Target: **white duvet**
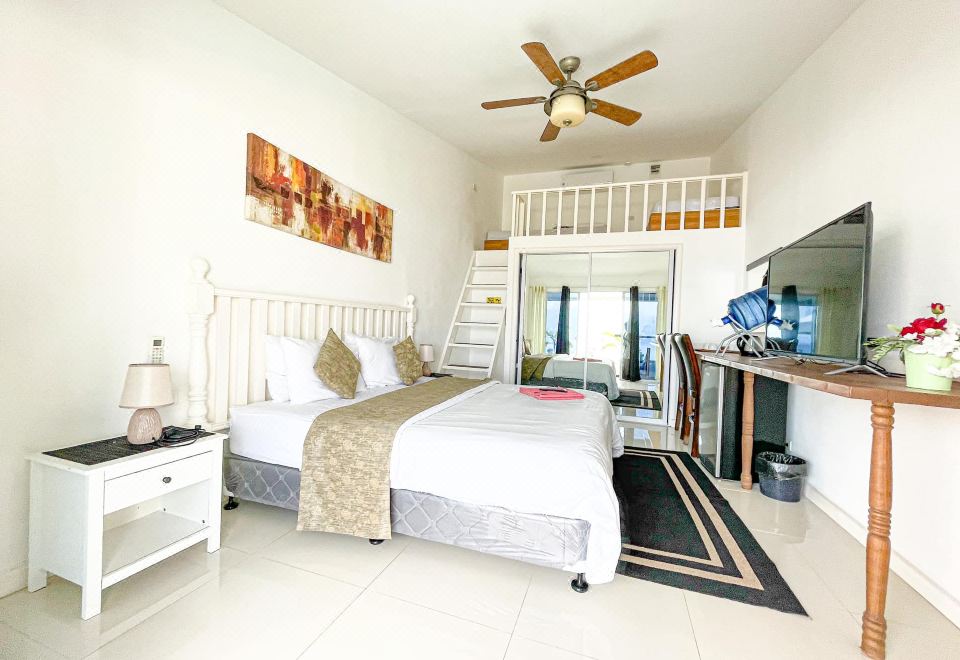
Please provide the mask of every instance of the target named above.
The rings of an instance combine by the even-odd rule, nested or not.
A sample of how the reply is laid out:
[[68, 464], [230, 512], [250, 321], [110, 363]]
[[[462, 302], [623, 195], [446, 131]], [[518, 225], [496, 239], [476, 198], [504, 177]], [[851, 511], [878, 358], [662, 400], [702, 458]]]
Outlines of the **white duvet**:
[[[412, 418], [396, 433], [391, 462], [391, 487], [429, 493], [464, 502], [585, 520], [591, 524], [586, 560], [564, 568], [571, 572], [584, 572], [589, 583], [612, 581], [620, 552], [619, 508], [612, 484], [612, 459], [623, 454], [623, 442], [612, 407], [602, 395], [587, 391], [583, 400], [542, 402], [518, 393], [518, 386], [488, 382]], [[317, 401], [313, 408], [285, 403], [265, 402], [231, 409], [230, 449], [233, 453], [258, 460], [300, 468], [303, 440], [313, 419], [325, 410], [352, 402]], [[365, 399], [396, 388], [363, 392]]]

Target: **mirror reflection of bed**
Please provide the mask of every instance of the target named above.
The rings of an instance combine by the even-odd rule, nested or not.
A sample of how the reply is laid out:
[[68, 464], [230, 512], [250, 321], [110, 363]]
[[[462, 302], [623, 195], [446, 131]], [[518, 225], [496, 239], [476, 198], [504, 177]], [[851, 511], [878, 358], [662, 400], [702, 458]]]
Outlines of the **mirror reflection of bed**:
[[523, 358], [519, 367], [518, 382], [525, 385], [583, 388], [603, 393], [609, 398], [622, 421], [647, 421], [661, 419], [663, 412], [663, 356], [656, 340], [657, 333], [669, 332], [670, 279], [672, 255], [671, 251], [644, 251], [640, 252], [604, 252], [525, 255], [522, 271], [523, 306], [521, 327]]

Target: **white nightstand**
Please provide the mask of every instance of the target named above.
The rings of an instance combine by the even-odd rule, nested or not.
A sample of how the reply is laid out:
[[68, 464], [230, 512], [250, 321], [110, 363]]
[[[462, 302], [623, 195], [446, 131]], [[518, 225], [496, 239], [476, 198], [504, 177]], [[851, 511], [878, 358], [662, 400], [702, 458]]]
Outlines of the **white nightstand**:
[[48, 571], [82, 587], [81, 617], [86, 620], [100, 613], [102, 590], [200, 541], [206, 541], [208, 553], [220, 548], [220, 527], [223, 441], [227, 436], [213, 432], [184, 447], [136, 450], [119, 438], [110, 440], [121, 453], [126, 445], [133, 454], [90, 465], [43, 453], [31, 454], [28, 590], [32, 592], [45, 587]]

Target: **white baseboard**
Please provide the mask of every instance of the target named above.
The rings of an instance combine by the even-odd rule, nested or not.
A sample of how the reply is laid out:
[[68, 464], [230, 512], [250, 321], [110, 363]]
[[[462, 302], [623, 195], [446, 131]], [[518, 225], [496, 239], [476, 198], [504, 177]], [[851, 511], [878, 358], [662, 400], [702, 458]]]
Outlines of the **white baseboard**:
[[[960, 627], [960, 602], [895, 551], [891, 551], [891, 571], [895, 573], [929, 602], [956, 626]], [[861, 545], [865, 545], [867, 530], [862, 524], [840, 508], [807, 482], [804, 493], [805, 497], [856, 539]]]
[[0, 575], [0, 598], [25, 588], [27, 583], [27, 569], [25, 564], [24, 564], [8, 570]]

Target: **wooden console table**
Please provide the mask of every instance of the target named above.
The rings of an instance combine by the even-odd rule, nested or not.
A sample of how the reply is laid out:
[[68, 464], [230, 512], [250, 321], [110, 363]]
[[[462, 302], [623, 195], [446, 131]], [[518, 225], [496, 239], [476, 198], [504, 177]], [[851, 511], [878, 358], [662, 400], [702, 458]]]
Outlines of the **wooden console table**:
[[748, 490], [752, 488], [753, 423], [754, 419], [753, 384], [757, 375], [851, 399], [871, 401], [872, 446], [870, 466], [868, 532], [866, 547], [866, 606], [862, 619], [861, 649], [869, 658], [885, 658], [886, 621], [884, 615], [889, 572], [892, 489], [892, 432], [895, 403], [960, 409], [960, 386], [955, 382], [950, 392], [936, 392], [907, 388], [903, 379], [860, 374], [824, 375], [836, 366], [810, 363], [797, 364], [788, 357], [762, 361], [734, 354], [721, 356], [701, 351], [699, 359], [744, 371], [744, 390], [742, 416], [742, 462], [741, 487]]

